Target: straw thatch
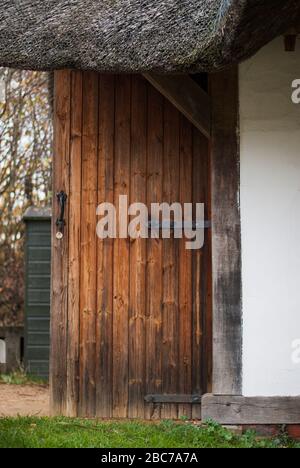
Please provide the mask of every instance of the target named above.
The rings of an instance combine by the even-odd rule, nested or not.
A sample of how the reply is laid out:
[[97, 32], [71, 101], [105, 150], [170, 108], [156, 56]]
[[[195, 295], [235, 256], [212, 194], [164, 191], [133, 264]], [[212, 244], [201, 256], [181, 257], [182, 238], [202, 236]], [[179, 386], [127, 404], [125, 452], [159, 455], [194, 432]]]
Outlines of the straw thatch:
[[0, 65], [14, 67], [49, 70], [67, 67], [114, 72], [141, 72], [150, 70], [169, 72], [206, 71], [217, 69], [246, 58], [279, 34], [283, 33], [300, 16], [300, 0], [95, 0], [0, 0]]

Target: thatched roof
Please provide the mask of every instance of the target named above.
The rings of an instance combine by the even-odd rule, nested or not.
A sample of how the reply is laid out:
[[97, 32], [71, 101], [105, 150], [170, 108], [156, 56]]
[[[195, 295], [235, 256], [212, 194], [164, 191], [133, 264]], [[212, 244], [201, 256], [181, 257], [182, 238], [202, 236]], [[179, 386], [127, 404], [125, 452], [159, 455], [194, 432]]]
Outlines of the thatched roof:
[[167, 72], [184, 71], [207, 71], [220, 68], [248, 57], [279, 34], [284, 33], [300, 15], [300, 0], [0, 0], [0, 65], [6, 66], [48, 70], [66, 67], [104, 71], [163, 71]]

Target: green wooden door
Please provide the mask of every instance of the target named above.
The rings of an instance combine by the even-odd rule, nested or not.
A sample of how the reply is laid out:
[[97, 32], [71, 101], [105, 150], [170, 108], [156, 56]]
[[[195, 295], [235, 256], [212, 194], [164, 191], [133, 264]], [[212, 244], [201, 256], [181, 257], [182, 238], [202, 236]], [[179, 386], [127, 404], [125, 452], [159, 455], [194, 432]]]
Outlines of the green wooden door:
[[24, 219], [26, 226], [26, 237], [25, 250], [26, 254], [25, 271], [25, 361], [26, 371], [30, 374], [41, 378], [48, 379], [49, 375], [50, 321], [50, 287], [51, 265], [51, 215], [49, 209], [39, 210], [31, 207], [25, 214]]

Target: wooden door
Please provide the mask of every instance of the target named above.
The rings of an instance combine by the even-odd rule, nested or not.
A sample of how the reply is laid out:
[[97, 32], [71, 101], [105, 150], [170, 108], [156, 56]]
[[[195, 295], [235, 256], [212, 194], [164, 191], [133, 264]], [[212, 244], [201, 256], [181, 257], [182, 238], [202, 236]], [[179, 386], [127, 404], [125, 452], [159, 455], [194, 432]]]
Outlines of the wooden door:
[[[153, 202], [204, 202], [206, 209], [206, 218], [210, 218], [209, 157], [209, 142], [165, 99], [142, 76], [114, 75], [100, 75], [90, 72], [61, 71], [56, 73], [54, 191], [64, 190], [68, 195], [64, 236], [61, 241], [55, 238], [57, 228], [53, 222], [52, 342], [51, 391], [53, 414], [125, 418], [157, 418], [200, 417], [200, 406], [190, 404], [186, 396], [201, 395], [209, 390], [211, 369], [211, 276], [210, 231], [206, 231], [205, 246], [200, 250], [185, 250], [185, 239], [101, 239], [96, 236], [96, 206], [105, 201], [118, 205], [119, 195], [128, 195], [129, 202], [143, 202], [149, 206]], [[146, 395], [155, 395], [159, 398], [146, 403]], [[54, 211], [58, 212], [57, 203], [54, 199]], [[164, 394], [164, 402], [159, 399]]]

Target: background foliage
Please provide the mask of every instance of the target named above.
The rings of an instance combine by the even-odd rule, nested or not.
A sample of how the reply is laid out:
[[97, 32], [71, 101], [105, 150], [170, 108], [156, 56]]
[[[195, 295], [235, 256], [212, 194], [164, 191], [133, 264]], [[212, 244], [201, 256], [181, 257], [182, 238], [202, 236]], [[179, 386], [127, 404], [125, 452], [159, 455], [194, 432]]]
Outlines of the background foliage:
[[24, 238], [24, 226], [22, 222], [22, 217], [27, 207], [31, 205], [43, 206], [50, 203], [51, 193], [52, 125], [48, 86], [48, 74], [36, 72], [7, 69], [1, 68], [0, 73], [0, 323], [18, 323], [22, 321], [24, 295], [24, 274], [23, 270], [24, 260], [23, 248]]

